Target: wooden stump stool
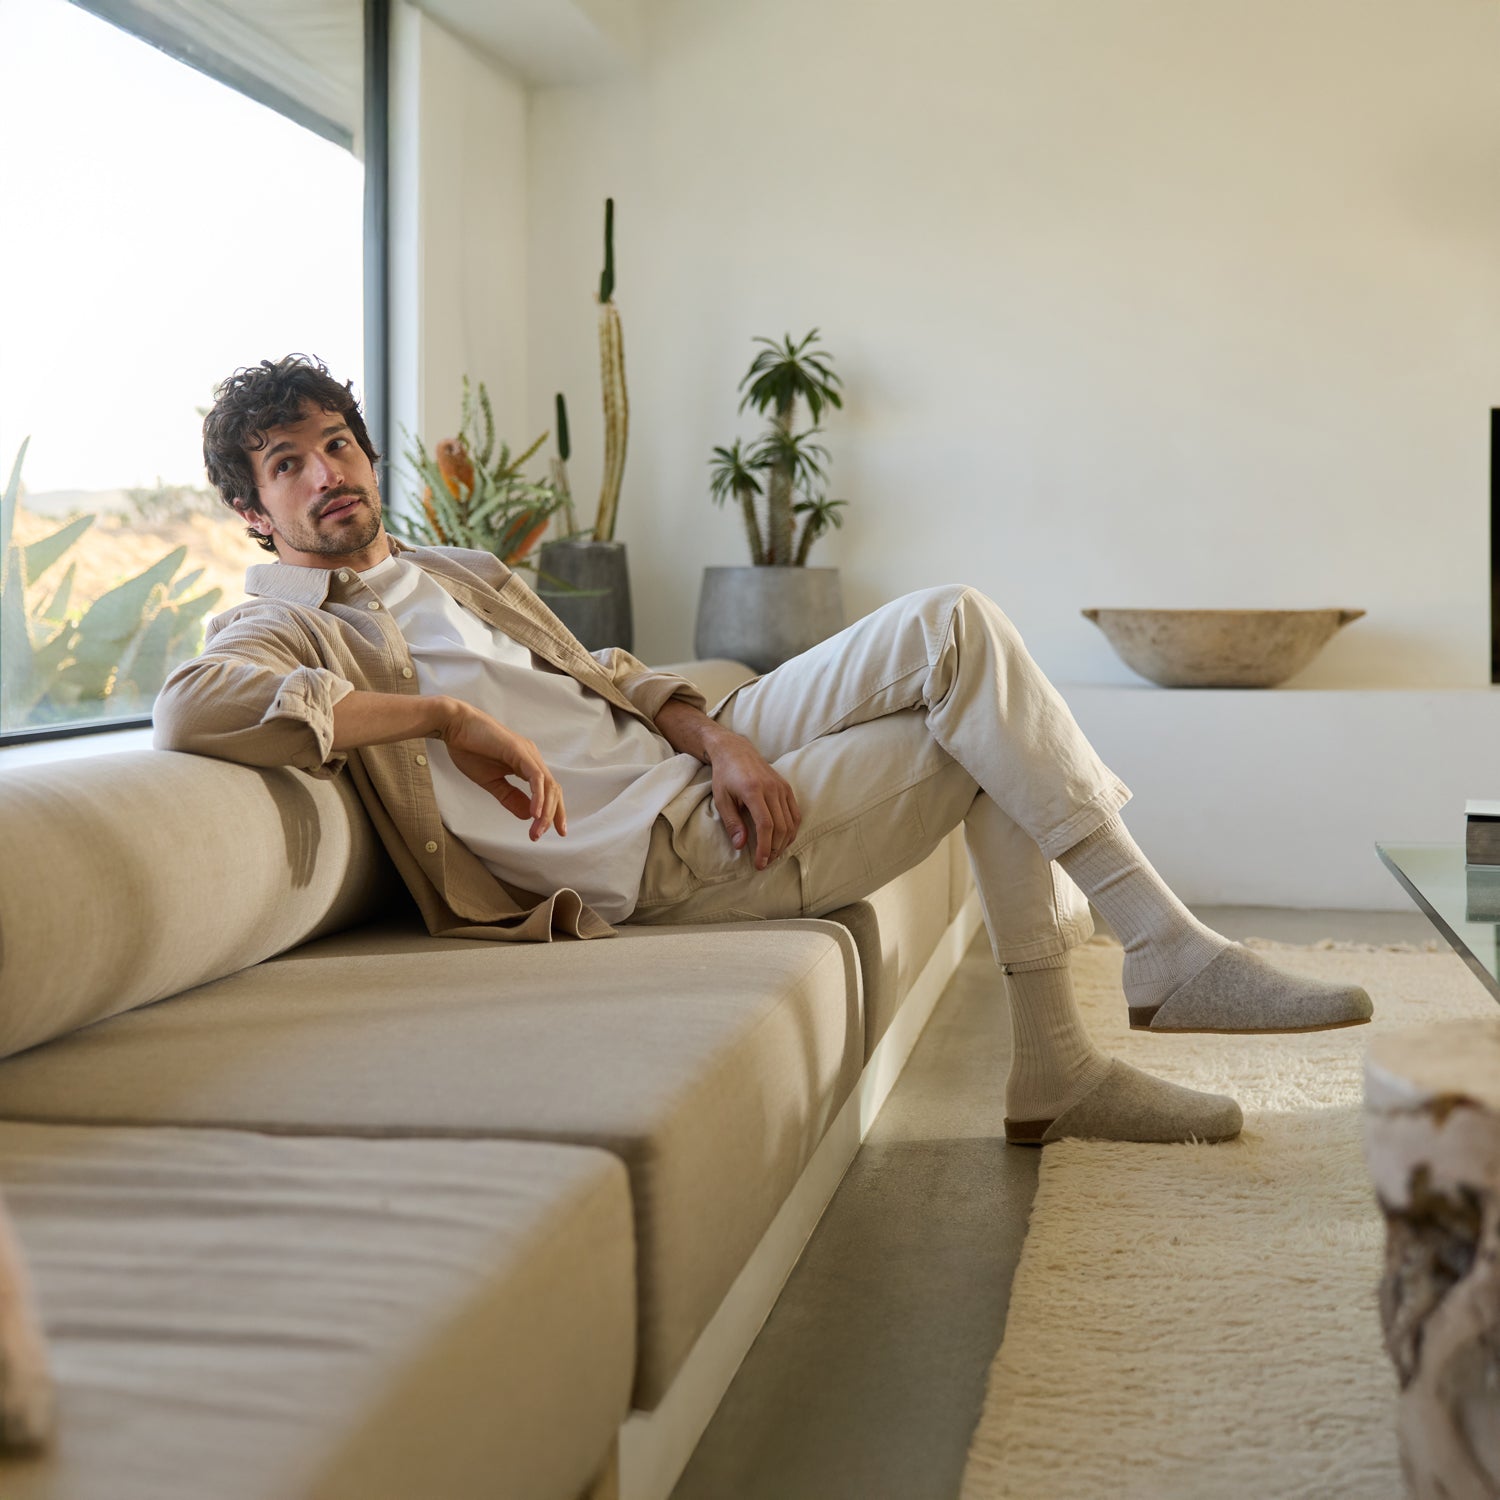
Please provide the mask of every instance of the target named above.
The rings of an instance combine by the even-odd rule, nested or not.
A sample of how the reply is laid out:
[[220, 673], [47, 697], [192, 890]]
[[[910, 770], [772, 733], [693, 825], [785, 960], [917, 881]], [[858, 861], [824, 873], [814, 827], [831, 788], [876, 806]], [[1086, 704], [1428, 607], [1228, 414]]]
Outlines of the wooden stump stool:
[[1500, 1023], [1499, 1019], [1444, 1024], [1382, 1038], [1371, 1045], [1365, 1068], [1366, 1154], [1387, 1227], [1386, 1263], [1379, 1294], [1386, 1345], [1402, 1386], [1397, 1435], [1407, 1481], [1416, 1500], [1500, 1500]]

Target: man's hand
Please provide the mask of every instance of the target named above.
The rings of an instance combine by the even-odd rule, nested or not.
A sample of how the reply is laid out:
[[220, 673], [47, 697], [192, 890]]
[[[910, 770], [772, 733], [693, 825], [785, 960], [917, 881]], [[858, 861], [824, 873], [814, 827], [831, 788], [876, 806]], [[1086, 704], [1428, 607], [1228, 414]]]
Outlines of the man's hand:
[[721, 727], [701, 711], [679, 700], [669, 700], [655, 718], [657, 726], [675, 749], [695, 755], [712, 766], [712, 795], [715, 808], [734, 848], [743, 850], [749, 842], [747, 823], [755, 830], [755, 868], [763, 871], [791, 845], [800, 827], [801, 815], [792, 787], [759, 753], [747, 738]]
[[755, 866], [762, 871], [789, 848], [800, 828], [801, 816], [791, 785], [773, 769], [746, 738], [725, 732], [723, 739], [716, 739], [709, 751], [714, 805], [735, 849], [743, 849], [748, 842], [747, 819], [755, 829]]
[[[354, 690], [334, 705], [332, 747], [341, 750], [425, 738], [442, 738], [457, 769], [497, 799], [515, 817], [531, 820], [530, 838], [535, 842], [551, 827], [561, 836], [566, 835], [566, 817], [561, 791], [533, 742], [508, 730], [492, 717], [450, 696], [390, 694]], [[529, 795], [505, 779], [512, 774], [529, 783]]]
[[[566, 836], [566, 816], [561, 789], [532, 741], [514, 733], [486, 713], [458, 700], [452, 700], [453, 710], [438, 731], [455, 766], [467, 777], [496, 798], [514, 817], [531, 819], [530, 840], [535, 841], [554, 826], [559, 836]], [[512, 774], [528, 783], [529, 795], [505, 779]]]

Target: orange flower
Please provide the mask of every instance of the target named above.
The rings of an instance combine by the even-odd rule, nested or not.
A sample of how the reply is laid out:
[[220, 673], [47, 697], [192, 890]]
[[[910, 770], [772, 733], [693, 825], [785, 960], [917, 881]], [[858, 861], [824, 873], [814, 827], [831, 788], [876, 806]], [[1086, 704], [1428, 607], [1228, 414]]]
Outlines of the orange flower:
[[475, 477], [474, 468], [465, 444], [462, 438], [449, 438], [438, 442], [436, 449], [436, 457], [439, 470], [452, 496], [456, 500], [473, 495]]

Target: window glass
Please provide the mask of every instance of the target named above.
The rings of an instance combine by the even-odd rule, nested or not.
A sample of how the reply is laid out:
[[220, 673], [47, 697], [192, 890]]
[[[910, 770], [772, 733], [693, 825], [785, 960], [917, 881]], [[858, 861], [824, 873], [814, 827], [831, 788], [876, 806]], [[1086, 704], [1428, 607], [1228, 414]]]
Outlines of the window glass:
[[299, 350], [315, 354], [362, 391], [362, 166], [350, 151], [64, 0], [0, 0], [0, 408], [0, 488], [17, 476], [0, 517], [0, 734], [141, 717], [171, 667], [200, 649], [205, 618], [243, 597], [244, 568], [269, 559], [210, 491], [203, 474], [200, 423], [215, 384], [238, 367]]

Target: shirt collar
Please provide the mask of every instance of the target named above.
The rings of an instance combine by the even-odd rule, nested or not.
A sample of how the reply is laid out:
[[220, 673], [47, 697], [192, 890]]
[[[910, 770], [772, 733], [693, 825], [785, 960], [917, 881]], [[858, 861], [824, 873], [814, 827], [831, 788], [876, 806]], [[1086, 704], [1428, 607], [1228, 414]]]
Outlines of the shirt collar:
[[[312, 608], [320, 608], [327, 598], [333, 583], [341, 569], [298, 566], [277, 562], [252, 566], [247, 569], [245, 587], [247, 595], [303, 605]], [[392, 556], [411, 550], [393, 536], [389, 536]], [[350, 569], [351, 580], [356, 576]]]

